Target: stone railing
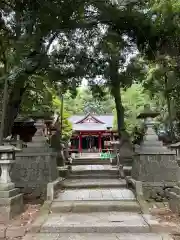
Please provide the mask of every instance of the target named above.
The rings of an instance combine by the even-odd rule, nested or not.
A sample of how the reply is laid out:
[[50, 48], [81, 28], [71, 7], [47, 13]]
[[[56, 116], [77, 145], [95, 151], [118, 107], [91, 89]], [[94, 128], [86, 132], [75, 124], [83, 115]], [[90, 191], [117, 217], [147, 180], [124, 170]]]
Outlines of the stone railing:
[[178, 142], [176, 143], [172, 144], [168, 147], [172, 150], [175, 150], [176, 152], [176, 157], [178, 165], [180, 166], [180, 142]]
[[166, 191], [166, 198], [168, 199], [169, 207], [170, 208], [173, 213], [174, 211], [174, 213], [179, 215], [180, 213], [180, 183], [177, 184], [177, 185], [172, 188], [167, 188]]
[[13, 138], [8, 139], [10, 138], [3, 139], [3, 145], [9, 145], [14, 146], [20, 149], [21, 149], [27, 146], [27, 144], [22, 141], [18, 135], [17, 138], [18, 139], [11, 139]]

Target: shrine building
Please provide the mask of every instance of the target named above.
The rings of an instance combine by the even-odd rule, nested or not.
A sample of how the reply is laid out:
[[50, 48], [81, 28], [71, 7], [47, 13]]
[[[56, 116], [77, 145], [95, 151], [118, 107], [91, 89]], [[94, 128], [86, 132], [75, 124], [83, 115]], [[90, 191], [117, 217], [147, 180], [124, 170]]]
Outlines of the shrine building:
[[113, 130], [113, 126], [114, 116], [112, 115], [95, 115], [90, 113], [84, 116], [80, 115], [75, 115], [69, 118], [69, 120], [72, 124], [73, 132], [71, 139], [71, 151], [74, 152], [100, 152], [105, 151], [108, 149], [110, 141], [117, 140], [118, 136], [117, 130]]

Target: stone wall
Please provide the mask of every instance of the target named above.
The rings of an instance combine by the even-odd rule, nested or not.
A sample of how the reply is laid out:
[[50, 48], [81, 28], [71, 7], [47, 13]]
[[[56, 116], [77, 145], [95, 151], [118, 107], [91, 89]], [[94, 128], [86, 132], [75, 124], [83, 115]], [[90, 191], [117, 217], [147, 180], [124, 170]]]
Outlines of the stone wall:
[[147, 154], [142, 154], [140, 155], [136, 155], [134, 158], [132, 173], [132, 178], [136, 179], [137, 181], [158, 183], [157, 182], [163, 183], [164, 182], [168, 183], [180, 181], [180, 169], [177, 164], [176, 157], [175, 155], [171, 154], [151, 154], [145, 155]]
[[25, 153], [17, 154], [16, 157], [16, 161], [11, 171], [11, 177], [17, 188], [20, 188], [23, 193], [38, 197], [46, 195], [47, 185], [48, 183], [53, 181], [57, 179], [58, 175], [56, 159], [56, 154], [54, 153], [48, 152], [50, 153], [44, 152], [46, 153], [38, 153], [40, 154], [34, 153]]
[[132, 177], [131, 181], [140, 182], [142, 186], [143, 195], [146, 200], [152, 199], [158, 201], [162, 201], [166, 199], [166, 189], [174, 187], [180, 180], [180, 169], [178, 165], [176, 160], [176, 156], [170, 153], [165, 153], [167, 154], [158, 153], [160, 154], [140, 154], [142, 155], [137, 154], [134, 158], [131, 175]]

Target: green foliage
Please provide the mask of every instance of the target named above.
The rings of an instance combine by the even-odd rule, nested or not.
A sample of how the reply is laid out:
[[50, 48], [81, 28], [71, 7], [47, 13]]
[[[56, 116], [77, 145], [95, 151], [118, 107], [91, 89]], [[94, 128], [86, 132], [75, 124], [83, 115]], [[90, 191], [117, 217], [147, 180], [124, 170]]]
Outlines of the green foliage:
[[98, 98], [94, 96], [91, 90], [87, 87], [86, 87], [82, 86], [84, 87], [78, 88], [77, 95], [74, 99], [68, 91], [64, 96], [64, 103], [66, 111], [72, 114], [86, 114], [90, 112], [92, 113], [99, 114], [105, 114], [112, 113], [112, 111], [114, 107], [114, 103], [112, 97], [107, 93], [104, 98]]
[[[121, 102], [120, 88], [129, 88], [133, 82], [142, 80], [142, 73], [151, 62], [140, 63], [138, 58], [130, 59], [132, 55], [137, 53], [145, 59], [154, 60], [153, 65], [143, 86], [152, 93], [156, 91], [163, 97], [164, 91], [162, 82], [164, 81], [163, 73], [173, 71], [174, 76], [168, 94], [179, 115], [180, 91], [179, 81], [180, 75], [179, 65], [180, 47], [179, 41], [180, 29], [180, 2], [172, 0], [125, 1], [124, 4], [112, 4], [112, 1], [95, 1], [74, 0], [58, 1], [53, 0], [15, 1], [2, 0], [0, 4], [0, 90], [3, 86], [4, 78], [8, 77], [9, 87], [9, 95], [7, 113], [6, 130], [7, 134], [21, 108], [21, 112], [28, 114], [32, 112], [45, 112], [49, 114], [54, 107], [52, 98], [53, 94], [49, 89], [54, 91], [57, 82], [61, 84], [61, 93], [69, 92], [65, 94], [65, 108], [69, 113], [82, 113], [96, 110], [99, 114], [105, 112], [110, 113], [113, 104], [108, 95], [105, 100], [107, 89], [114, 98], [118, 115], [118, 126], [123, 128], [124, 113], [122, 103], [124, 103], [124, 108], [128, 112], [130, 107], [137, 110], [123, 95], [127, 94], [130, 99], [133, 94], [127, 89], [128, 93], [122, 92], [122, 100]], [[71, 98], [71, 93], [75, 94], [84, 76], [87, 80], [93, 94], [86, 90], [82, 94], [78, 93], [75, 99]], [[165, 69], [160, 66], [162, 58], [169, 59]], [[98, 94], [103, 100], [99, 100], [93, 96]], [[125, 112], [125, 117], [129, 119], [131, 114]], [[131, 129], [130, 123], [126, 120], [127, 128]], [[49, 78], [50, 85], [46, 82]], [[41, 80], [38, 76], [43, 76]], [[167, 90], [164, 95], [167, 96]]]
[[52, 95], [53, 97], [52, 90], [53, 86], [52, 85], [47, 78], [42, 76], [36, 75], [32, 75], [30, 79], [29, 85], [28, 88], [23, 96], [21, 106], [20, 114], [23, 115], [30, 115], [33, 113], [32, 112], [38, 115], [46, 115], [47, 117], [52, 115], [53, 111], [52, 106]]
[[[68, 120], [68, 119], [70, 116], [68, 112], [67, 113], [66, 109], [63, 109], [63, 118], [62, 125], [63, 123], [62, 134], [62, 140], [67, 141], [69, 140], [72, 134], [72, 125]], [[61, 111], [61, 104], [62, 104], [60, 99], [57, 95], [53, 94], [52, 99], [52, 107], [54, 111], [55, 112], [59, 114], [60, 117]]]
[[[125, 122], [127, 133], [128, 131], [131, 135], [135, 127], [139, 128], [141, 127], [142, 121], [137, 119], [137, 117], [143, 110], [145, 104], [149, 104], [151, 102], [152, 105], [153, 103], [153, 101], [151, 101], [148, 94], [140, 84], [133, 84], [131, 87], [126, 90], [123, 90], [121, 94], [122, 95], [122, 99], [123, 105], [125, 109]], [[116, 113], [114, 110], [114, 128], [117, 129], [117, 120]]]
[[[26, 115], [32, 116], [34, 113], [35, 117], [39, 115], [44, 117], [45, 118], [51, 118], [56, 111], [60, 116], [61, 108], [61, 101], [58, 95], [57, 96], [57, 92], [53, 86], [47, 78], [34, 75], [36, 76], [32, 76], [31, 85], [26, 92], [26, 93], [23, 97], [22, 105], [20, 114], [23, 115], [28, 116]], [[63, 115], [63, 123], [62, 136], [63, 140], [68, 140], [72, 133], [72, 126], [68, 119], [70, 116], [68, 112], [64, 108]]]

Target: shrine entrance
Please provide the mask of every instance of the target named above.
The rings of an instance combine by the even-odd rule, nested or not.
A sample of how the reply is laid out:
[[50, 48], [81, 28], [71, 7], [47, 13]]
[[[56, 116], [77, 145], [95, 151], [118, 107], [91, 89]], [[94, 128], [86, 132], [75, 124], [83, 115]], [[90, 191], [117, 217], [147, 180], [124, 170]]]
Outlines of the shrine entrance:
[[98, 141], [98, 137], [96, 136], [92, 136], [88, 135], [90, 136], [82, 136], [82, 150], [85, 151], [87, 150], [89, 152], [97, 152], [99, 148]]
[[[75, 117], [75, 121], [73, 123], [73, 134], [71, 140], [71, 151], [74, 152], [80, 152], [78, 153], [87, 152], [99, 152], [108, 151], [109, 146], [105, 143], [112, 141], [118, 136], [117, 131], [112, 129], [113, 120], [113, 116], [104, 116], [104, 118], [100, 119], [99, 120], [100, 116], [94, 116], [90, 113], [85, 116], [82, 117], [77, 120]], [[103, 119], [105, 120], [107, 121], [103, 121]], [[111, 121], [107, 120], [110, 119]]]

